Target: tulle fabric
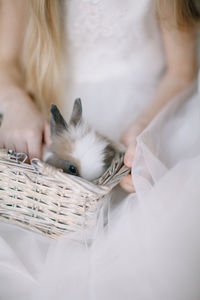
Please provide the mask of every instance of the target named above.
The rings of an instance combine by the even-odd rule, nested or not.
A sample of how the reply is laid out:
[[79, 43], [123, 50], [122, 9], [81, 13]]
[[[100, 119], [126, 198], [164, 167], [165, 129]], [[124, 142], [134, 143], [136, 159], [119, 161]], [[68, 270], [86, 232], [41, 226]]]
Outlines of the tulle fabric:
[[[67, 300], [161, 300], [200, 300], [200, 237], [199, 233], [200, 219], [200, 183], [200, 95], [195, 82], [189, 89], [171, 101], [138, 138], [138, 144], [132, 170], [132, 177], [136, 190], [135, 194], [127, 195], [118, 188], [113, 192], [112, 197], [106, 200], [97, 225], [91, 232], [82, 232], [78, 234], [65, 235], [56, 240], [48, 238], [16, 226], [0, 222], [0, 300]], [[69, 46], [69, 65], [64, 65], [67, 75], [65, 96], [72, 101], [76, 97], [82, 96], [85, 116], [94, 127], [110, 137], [117, 140], [123, 131], [154, 94], [158, 80], [165, 66], [162, 43], [151, 0], [134, 1], [128, 0], [123, 2], [118, 0], [106, 1], [93, 0], [75, 1], [69, 0], [67, 6], [67, 42]], [[66, 115], [70, 112], [67, 106]], [[103, 226], [106, 217], [107, 225]], [[88, 236], [93, 238], [88, 242]]]
[[170, 103], [138, 138], [138, 145], [133, 166], [133, 180], [137, 193], [130, 195], [115, 204], [115, 194], [109, 200], [108, 225], [104, 228], [101, 221], [91, 243], [87, 243], [87, 233], [67, 235], [57, 240], [52, 240], [12, 225], [1, 223], [0, 230], [0, 275], [1, 299], [47, 299], [51, 300], [78, 299], [82, 300], [113, 299], [120, 300], [124, 299], [149, 300], [165, 299], [188, 300], [198, 300], [200, 295], [200, 237], [199, 233], [200, 207], [199, 197], [200, 193], [200, 139], [199, 135], [200, 121], [200, 95], [196, 92], [196, 83], [176, 99], [172, 99]]

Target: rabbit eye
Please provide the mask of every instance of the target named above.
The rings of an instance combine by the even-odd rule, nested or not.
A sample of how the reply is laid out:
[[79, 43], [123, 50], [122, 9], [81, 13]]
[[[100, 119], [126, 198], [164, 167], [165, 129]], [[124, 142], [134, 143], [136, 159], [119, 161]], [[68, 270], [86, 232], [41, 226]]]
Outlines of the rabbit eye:
[[79, 174], [78, 173], [77, 169], [74, 165], [70, 164], [69, 166], [69, 170], [70, 174], [75, 175]]

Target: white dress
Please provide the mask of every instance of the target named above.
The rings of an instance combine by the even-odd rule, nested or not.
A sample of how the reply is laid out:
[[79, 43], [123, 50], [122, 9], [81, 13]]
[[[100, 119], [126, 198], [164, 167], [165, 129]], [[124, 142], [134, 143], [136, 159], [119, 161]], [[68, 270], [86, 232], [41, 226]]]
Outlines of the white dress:
[[113, 139], [119, 139], [120, 135], [134, 119], [145, 104], [152, 97], [159, 78], [165, 67], [162, 44], [158, 25], [155, 16], [155, 11], [151, 0], [142, 0], [138, 1], [128, 0], [123, 1], [119, 0], [66, 0], [66, 34], [67, 38], [66, 45], [68, 55], [65, 67], [66, 87], [63, 97], [67, 116], [70, 111], [67, 104], [71, 104], [76, 97], [81, 97], [83, 102], [83, 109], [86, 119], [99, 131]]
[[[133, 164], [133, 181], [137, 192], [126, 197], [108, 215], [108, 227], [99, 229], [99, 233], [91, 246], [77, 242], [76, 236], [64, 236], [57, 240], [52, 240], [10, 224], [0, 223], [0, 299], [5, 300], [45, 300], [103, 300], [200, 300], [200, 236], [199, 232], [200, 218], [200, 97], [197, 88], [197, 81], [188, 90], [174, 98], [139, 136], [136, 154]], [[64, 108], [67, 117], [74, 98], [82, 97], [85, 116], [95, 128], [112, 138], [118, 140], [122, 132], [152, 96], [165, 66], [161, 39], [152, 1], [148, 0], [135, 1], [131, 0], [66, 0], [66, 22], [67, 50], [65, 103]]]

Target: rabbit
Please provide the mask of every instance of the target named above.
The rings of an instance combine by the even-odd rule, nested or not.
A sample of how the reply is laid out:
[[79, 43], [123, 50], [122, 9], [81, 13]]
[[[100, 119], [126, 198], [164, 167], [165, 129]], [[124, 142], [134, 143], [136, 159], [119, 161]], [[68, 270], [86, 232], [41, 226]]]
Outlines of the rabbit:
[[92, 181], [100, 177], [110, 165], [115, 155], [118, 150], [115, 144], [107, 138], [103, 136], [98, 132], [91, 128], [85, 120], [83, 120], [82, 113], [82, 106], [81, 99], [76, 99], [73, 108], [69, 123], [66, 122], [55, 104], [52, 104], [50, 110], [50, 124], [51, 138], [52, 142], [49, 151], [44, 159], [45, 162], [57, 168], [61, 169], [66, 173], [73, 175], [79, 176], [89, 181]]

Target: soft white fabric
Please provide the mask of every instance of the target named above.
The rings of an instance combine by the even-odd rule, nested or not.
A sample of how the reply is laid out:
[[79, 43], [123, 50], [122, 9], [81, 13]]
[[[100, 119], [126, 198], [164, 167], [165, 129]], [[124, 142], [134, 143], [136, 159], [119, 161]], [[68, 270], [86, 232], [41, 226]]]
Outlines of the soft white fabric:
[[[0, 222], [0, 299], [5, 300], [56, 300], [125, 300], [200, 300], [200, 236], [199, 232], [200, 208], [200, 96], [195, 82], [189, 89], [171, 101], [138, 138], [138, 144], [132, 172], [137, 193], [130, 195], [116, 203], [116, 192], [109, 201], [108, 224], [104, 229], [99, 221], [96, 237], [92, 244], [80, 243], [77, 235], [66, 235], [55, 241], [15, 226]], [[84, 113], [92, 125], [114, 139], [118, 139], [121, 133], [153, 94], [160, 75], [164, 67], [164, 59], [162, 55], [162, 46], [151, 0], [132, 1], [108, 0], [66, 0], [68, 58], [71, 63], [66, 65], [66, 111], [66, 115], [74, 97], [81, 96], [84, 100]]]
[[121, 134], [135, 117], [145, 104], [153, 95], [159, 78], [165, 67], [162, 42], [161, 41], [159, 27], [155, 17], [155, 10], [152, 4], [155, 1], [149, 0], [143, 0], [137, 1], [127, 0], [123, 1], [119, 0], [93, 0], [70, 0], [66, 2], [66, 33], [67, 63], [64, 68], [64, 72], [66, 77], [66, 87], [63, 97], [64, 109], [66, 116], [69, 116], [73, 101], [76, 97], [81, 97], [83, 104], [83, 111], [84, 115], [94, 128], [113, 139], [119, 139]]

